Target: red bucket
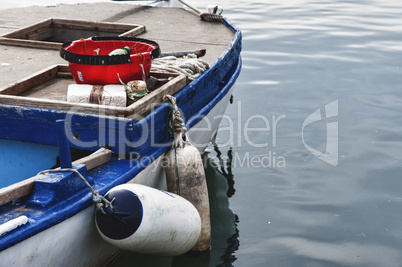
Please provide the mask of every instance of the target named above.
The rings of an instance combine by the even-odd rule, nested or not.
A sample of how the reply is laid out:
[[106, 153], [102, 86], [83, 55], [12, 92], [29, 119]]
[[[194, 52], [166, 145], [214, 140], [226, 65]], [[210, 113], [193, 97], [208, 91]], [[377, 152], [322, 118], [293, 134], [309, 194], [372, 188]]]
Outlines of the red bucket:
[[[132, 80], [142, 80], [149, 75], [152, 59], [158, 57], [160, 53], [159, 45], [155, 42], [149, 40], [138, 38], [122, 37], [114, 36], [112, 37], [92, 37], [88, 39], [83, 39], [71, 42], [67, 42], [63, 44], [60, 52], [60, 56], [69, 62], [69, 66], [74, 79], [77, 84], [91, 84], [95, 85], [116, 84], [120, 84], [118, 76], [122, 81], [126, 83]], [[124, 48], [126, 46], [130, 47], [130, 54], [126, 55], [108, 55], [112, 50]]]

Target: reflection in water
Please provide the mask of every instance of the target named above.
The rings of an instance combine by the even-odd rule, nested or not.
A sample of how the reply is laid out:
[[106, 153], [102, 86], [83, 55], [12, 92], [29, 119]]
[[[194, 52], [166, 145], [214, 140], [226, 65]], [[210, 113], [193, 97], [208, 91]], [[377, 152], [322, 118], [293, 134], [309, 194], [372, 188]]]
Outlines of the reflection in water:
[[212, 247], [211, 251], [200, 254], [194, 254], [190, 253], [176, 257], [165, 257], [151, 256], [129, 252], [124, 252], [107, 266], [150, 266], [161, 267], [165, 266], [180, 267], [186, 267], [190, 266], [197, 267], [211, 267], [218, 266], [227, 267], [232, 266], [237, 259], [234, 254], [239, 248], [239, 232], [237, 228], [239, 221], [238, 216], [231, 211], [229, 207], [229, 197], [233, 196], [235, 192], [234, 185], [234, 176], [232, 170], [232, 148], [228, 151], [227, 156], [223, 157], [218, 145], [214, 145], [214, 156], [209, 153], [205, 153], [203, 157], [204, 167], [207, 181], [210, 205], [212, 240]]
[[[220, 170], [223, 175], [227, 180], [228, 185], [229, 187], [227, 191], [227, 197], [229, 198], [233, 196], [235, 192], [234, 185], [234, 176], [232, 170], [233, 155], [232, 148], [230, 148], [228, 152], [228, 156], [226, 164], [224, 162], [224, 161], [221, 156], [222, 154], [219, 149], [218, 145], [214, 142], [214, 151], [215, 151], [217, 155], [215, 156], [219, 159], [219, 164]], [[227, 172], [225, 169], [225, 164], [227, 169]]]
[[239, 249], [239, 232], [237, 226], [239, 219], [237, 215], [233, 213], [229, 206], [229, 198], [234, 195], [235, 191], [234, 186], [234, 177], [232, 167], [233, 154], [231, 147], [229, 150], [227, 156], [226, 165], [221, 152], [216, 144], [214, 144], [214, 150], [216, 153], [216, 160], [210, 157], [205, 159], [204, 163], [208, 186], [211, 211], [212, 245], [211, 258], [215, 254], [219, 254], [219, 259], [214, 259], [215, 264], [210, 266], [233, 266], [232, 264], [236, 259], [233, 253]]
[[217, 266], [233, 266], [232, 263], [238, 259], [234, 256], [234, 252], [238, 250], [240, 244], [238, 239], [239, 237], [239, 230], [237, 229], [237, 225], [239, 221], [239, 217], [235, 214], [235, 221], [234, 223], [235, 233], [230, 237], [226, 240], [227, 244], [227, 248], [226, 248], [224, 253], [221, 257], [222, 263]]

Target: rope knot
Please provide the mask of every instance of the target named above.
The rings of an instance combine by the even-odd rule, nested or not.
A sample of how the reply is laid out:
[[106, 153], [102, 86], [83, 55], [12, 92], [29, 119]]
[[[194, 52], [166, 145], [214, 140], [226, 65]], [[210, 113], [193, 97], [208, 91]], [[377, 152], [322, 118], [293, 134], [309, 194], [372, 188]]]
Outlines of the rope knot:
[[183, 133], [183, 134], [188, 130], [183, 126], [185, 125], [184, 120], [181, 116], [181, 114], [177, 106], [176, 102], [176, 98], [170, 95], [165, 95], [163, 99], [164, 101], [168, 101], [170, 102], [171, 110], [168, 117], [170, 118], [169, 121], [169, 131], [175, 133]]
[[107, 213], [104, 208], [109, 208], [113, 209], [113, 205], [105, 198], [98, 193], [97, 194], [93, 194], [93, 202], [95, 202], [97, 210], [99, 210], [104, 214], [106, 215]]

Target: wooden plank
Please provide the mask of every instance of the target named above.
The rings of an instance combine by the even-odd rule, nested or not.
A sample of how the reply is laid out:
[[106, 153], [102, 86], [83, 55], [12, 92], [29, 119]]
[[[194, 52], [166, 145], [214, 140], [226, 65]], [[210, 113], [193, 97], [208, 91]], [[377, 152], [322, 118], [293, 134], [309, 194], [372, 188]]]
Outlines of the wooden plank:
[[53, 35], [53, 28], [44, 28], [42, 29], [38, 29], [37, 31], [30, 33], [28, 33], [24, 39], [32, 40], [41, 41], [51, 38]]
[[74, 83], [73, 79], [59, 78], [59, 72], [55, 78], [31, 89], [19, 95], [19, 96], [26, 97], [41, 99], [55, 100], [62, 101], [67, 101], [67, 95], [69, 85]]
[[41, 41], [52, 37], [55, 29], [68, 29], [72, 30], [95, 31], [117, 33], [122, 33], [120, 36], [130, 37], [135, 36], [145, 31], [145, 26], [138, 24], [128, 24], [104, 22], [96, 22], [80, 20], [60, 19], [51, 18], [44, 21], [37, 23], [16, 31], [4, 35], [0, 37], [0, 44], [35, 48], [59, 50], [62, 43], [57, 42]]
[[68, 72], [72, 73], [70, 71], [70, 67], [67, 65], [58, 65], [58, 69], [59, 67], [58, 71], [61, 72]]
[[180, 75], [179, 73], [170, 73], [158, 71], [152, 71], [151, 70], [150, 75], [155, 77], [158, 78], [167, 78], [176, 77]]
[[77, 160], [72, 163], [75, 164], [85, 164], [87, 168], [88, 171], [93, 169], [106, 163], [109, 162], [112, 154], [112, 151], [108, 149], [103, 149], [105, 150], [95, 152], [88, 156]]
[[187, 82], [187, 78], [183, 73], [173, 79], [168, 83], [158, 88], [142, 98], [132, 104], [128, 108], [130, 114], [137, 116], [141, 116], [143, 117], [150, 113], [150, 112], [163, 102], [163, 97], [168, 94], [173, 95], [186, 86]]
[[24, 39], [25, 38], [27, 34], [37, 31], [38, 29], [45, 28], [49, 28], [53, 22], [53, 19], [50, 18], [43, 21], [29, 26], [19, 30], [3, 35], [3, 37], [12, 38]]
[[0, 205], [2, 205], [11, 201], [30, 194], [33, 192], [34, 184], [35, 180], [39, 178], [36, 176], [25, 180], [1, 189], [0, 190]]
[[2, 88], [0, 88], [0, 94], [5, 95], [12, 95], [16, 96], [21, 94], [29, 90], [34, 87], [39, 85], [52, 79], [55, 78], [58, 71], [58, 66], [56, 65], [48, 68], [40, 72], [27, 77], [26, 78], [15, 83]]
[[[34, 187], [34, 183], [40, 176], [35, 176], [30, 178], [1, 189], [0, 190], [0, 205], [2, 205], [16, 199], [32, 194]], [[73, 162], [73, 164], [85, 164], [88, 171], [89, 171], [110, 161], [111, 156], [113, 151], [106, 149], [105, 150], [97, 152]]]
[[[187, 79], [185, 75], [169, 75], [170, 77], [175, 76], [172, 80], [153, 91], [141, 99], [126, 107], [121, 107], [107, 106], [85, 103], [74, 103], [65, 101], [21, 96], [19, 96], [33, 88], [38, 86], [57, 77], [63, 77], [70, 78], [71, 74], [68, 65], [54, 65], [40, 72], [30, 76], [13, 84], [0, 89], [0, 103], [7, 104], [33, 107], [37, 108], [61, 110], [87, 113], [92, 114], [99, 114], [100, 108], [103, 115], [122, 116], [138, 115], [143, 116], [150, 113], [152, 108], [155, 108], [155, 103], [162, 103], [164, 94], [169, 94], [173, 95], [186, 85]], [[150, 74], [160, 77], [167, 77], [166, 74], [155, 72]]]
[[44, 99], [35, 98], [18, 96], [0, 95], [0, 103], [7, 104], [32, 107], [44, 109], [51, 109], [68, 111], [88, 113], [89, 114], [99, 114], [100, 109], [105, 112], [101, 115], [106, 115], [117, 116], [120, 114], [127, 114], [128, 112], [127, 108], [107, 106], [93, 104], [79, 103], [74, 103], [63, 101]]
[[3, 37], [0, 37], [0, 44], [5, 45], [17, 46], [34, 48], [45, 49], [59, 50], [61, 47], [61, 43], [53, 42], [48, 42], [33, 40], [15, 39]]
[[59, 78], [70, 78], [72, 79], [73, 77], [71, 73], [72, 72], [58, 72], [56, 77]]
[[146, 27], [144, 26], [138, 26], [140, 27], [136, 27], [124, 33], [119, 35], [119, 36], [126, 37], [133, 37], [138, 35], [146, 31]]
[[137, 24], [124, 24], [120, 23], [100, 22], [87, 21], [81, 20], [59, 19], [53, 18], [53, 28], [59, 28], [77, 30], [86, 30], [90, 31], [97, 30], [95, 31], [118, 32], [123, 32], [130, 31], [134, 28], [140, 28], [145, 26]]
[[11, 38], [24, 39], [29, 35], [33, 33], [38, 33], [45, 29], [50, 28], [60, 28], [76, 30], [87, 30], [92, 31], [92, 30], [112, 32], [121, 32], [130, 31], [134, 29], [138, 29], [145, 28], [143, 25], [137, 24], [109, 23], [111, 22], [97, 22], [81, 20], [61, 19], [55, 18], [51, 18], [38, 23], [37, 23], [16, 31], [3, 35], [3, 37]]

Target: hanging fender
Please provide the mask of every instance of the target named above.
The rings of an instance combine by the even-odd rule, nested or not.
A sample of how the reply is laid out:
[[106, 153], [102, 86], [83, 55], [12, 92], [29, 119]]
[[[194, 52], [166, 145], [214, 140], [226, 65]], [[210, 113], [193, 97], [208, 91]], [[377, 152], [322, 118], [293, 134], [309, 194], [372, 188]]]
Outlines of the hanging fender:
[[112, 207], [106, 207], [104, 213], [100, 210], [96, 210], [95, 220], [97, 229], [102, 238], [109, 243], [121, 249], [140, 253], [164, 256], [175, 256], [183, 254], [190, 250], [197, 243], [201, 230], [201, 219], [195, 207], [187, 200], [177, 195], [138, 184], [122, 184], [111, 189], [104, 197], [111, 202]]

